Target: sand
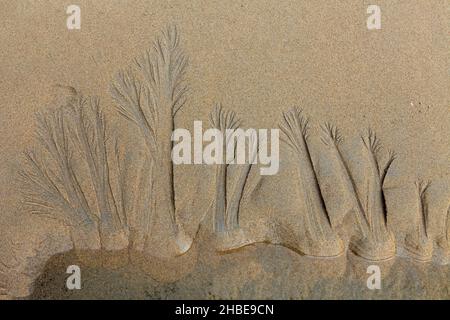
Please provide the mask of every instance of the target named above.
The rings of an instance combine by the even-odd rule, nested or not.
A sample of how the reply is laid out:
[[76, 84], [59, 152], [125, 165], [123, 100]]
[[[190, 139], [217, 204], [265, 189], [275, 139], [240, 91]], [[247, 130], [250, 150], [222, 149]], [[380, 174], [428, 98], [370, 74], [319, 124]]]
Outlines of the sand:
[[[0, 6], [1, 79], [0, 156], [0, 298], [260, 298], [291, 299], [448, 298], [450, 175], [450, 147], [448, 25], [449, 8], [443, 1], [377, 2], [381, 9], [381, 30], [366, 30], [368, 1], [251, 1], [230, 3], [222, 1], [78, 1], [82, 19], [80, 31], [66, 29], [67, 2], [54, 0], [43, 3], [24, 1], [4, 1]], [[226, 112], [233, 111], [244, 128], [281, 128], [280, 135], [292, 143], [280, 143], [280, 169], [276, 175], [260, 176], [260, 165], [173, 165], [170, 161], [170, 133], [177, 128], [192, 130], [194, 121], [199, 121], [222, 130], [232, 125], [222, 113], [211, 113], [218, 102]], [[64, 289], [67, 265], [80, 264], [86, 289], [71, 291]], [[366, 285], [368, 265], [381, 266], [382, 290], [369, 290]], [[174, 64], [152, 80], [148, 62], [157, 62], [163, 67], [170, 56]], [[133, 90], [141, 88], [139, 103], [147, 114], [140, 116]], [[44, 149], [53, 140], [59, 152]], [[330, 265], [341, 272], [329, 275]], [[128, 71], [137, 57], [140, 64]], [[115, 289], [101, 291], [107, 283]], [[148, 49], [154, 60], [145, 59]], [[161, 49], [152, 45], [159, 38]], [[55, 185], [44, 178], [48, 174]]]

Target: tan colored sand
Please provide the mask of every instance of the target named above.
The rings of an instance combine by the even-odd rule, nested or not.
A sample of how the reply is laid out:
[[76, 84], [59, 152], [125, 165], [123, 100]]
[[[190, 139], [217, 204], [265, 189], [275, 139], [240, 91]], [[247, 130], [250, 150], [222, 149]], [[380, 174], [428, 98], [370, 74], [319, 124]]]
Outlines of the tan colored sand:
[[[362, 150], [359, 134], [368, 127], [376, 131], [383, 145], [394, 150], [398, 156], [386, 179], [385, 187], [390, 223], [398, 240], [413, 229], [417, 203], [414, 184], [418, 177], [432, 181], [428, 203], [433, 234], [440, 233], [450, 200], [450, 110], [448, 37], [449, 31], [449, 8], [444, 1], [376, 1], [382, 10], [382, 30], [369, 32], [366, 28], [366, 8], [372, 1], [197, 1], [77, 1], [82, 11], [81, 31], [68, 31], [65, 22], [67, 1], [20, 1], [6, 0], [0, 6], [0, 97], [0, 178], [0, 261], [12, 262], [14, 256], [30, 251], [50, 233], [55, 252], [68, 249], [66, 231], [53, 223], [29, 215], [19, 204], [21, 187], [16, 174], [22, 163], [21, 153], [34, 144], [35, 125], [34, 114], [62, 101], [64, 95], [56, 85], [71, 86], [87, 95], [98, 95], [107, 115], [117, 120], [119, 133], [133, 145], [138, 145], [135, 128], [117, 117], [108, 88], [115, 74], [147, 49], [157, 34], [169, 23], [176, 24], [180, 31], [183, 47], [189, 58], [188, 79], [190, 90], [187, 105], [176, 118], [176, 126], [191, 129], [194, 120], [206, 121], [214, 103], [219, 101], [227, 108], [235, 110], [246, 126], [260, 128], [277, 128], [282, 112], [294, 106], [301, 106], [314, 124], [311, 145], [313, 158], [319, 162], [327, 157], [314, 130], [326, 120], [340, 127], [345, 139], [343, 152], [353, 170], [363, 176]], [[295, 229], [300, 223], [297, 218], [298, 198], [294, 157], [282, 146], [280, 172], [277, 176], [263, 178], [263, 184], [242, 206], [242, 223], [249, 231], [251, 241], [265, 241], [267, 237], [274, 239], [271, 223], [287, 225]], [[194, 210], [181, 219], [189, 234], [194, 232], [213, 195], [213, 169], [207, 168], [199, 175], [190, 167], [176, 167], [175, 174], [177, 199], [188, 199], [193, 185], [192, 175], [202, 178]], [[327, 204], [339, 211], [347, 202], [332, 195], [336, 186], [332, 169], [328, 176], [325, 165], [321, 183], [330, 200]], [[18, 254], [11, 251], [10, 242], [21, 242]], [[257, 183], [258, 177], [251, 176], [251, 183]]]

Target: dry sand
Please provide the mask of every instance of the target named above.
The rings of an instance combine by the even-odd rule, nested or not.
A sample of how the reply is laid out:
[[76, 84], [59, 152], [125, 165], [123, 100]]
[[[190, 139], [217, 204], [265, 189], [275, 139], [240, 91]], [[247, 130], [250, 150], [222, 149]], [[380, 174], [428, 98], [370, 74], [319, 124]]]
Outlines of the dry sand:
[[[1, 80], [0, 138], [1, 155], [0, 168], [0, 298], [231, 298], [449, 298], [448, 213], [450, 202], [450, 95], [448, 42], [450, 7], [443, 1], [377, 1], [382, 13], [382, 30], [366, 30], [368, 1], [134, 1], [78, 1], [82, 16], [81, 30], [66, 30], [66, 1], [3, 0], [0, 5]], [[216, 166], [174, 166], [175, 208], [150, 209], [153, 197], [165, 204], [171, 184], [161, 163], [155, 189], [138, 179], [150, 168], [146, 141], [138, 127], [120, 116], [109, 89], [117, 73], [146, 51], [168, 25], [177, 25], [182, 50], [189, 61], [184, 80], [189, 85], [186, 104], [175, 116], [175, 127], [192, 129], [194, 119], [206, 122], [217, 101], [244, 121], [245, 127], [277, 129], [283, 114], [294, 106], [301, 107], [311, 124], [307, 145], [313, 162], [304, 156], [306, 144], [299, 140], [302, 152], [296, 153], [283, 144], [280, 149], [280, 170], [277, 175], [260, 177], [257, 170], [250, 171], [239, 208], [239, 228], [220, 235], [213, 233], [213, 216], [217, 209]], [[78, 98], [72, 88], [86, 96], [98, 96], [107, 121], [108, 134], [119, 139], [118, 155], [128, 171], [123, 181], [116, 172], [110, 176], [114, 197], [124, 189], [130, 203], [127, 228], [117, 230], [107, 225], [101, 238], [95, 229], [70, 228], [56, 221], [30, 214], [22, 200], [25, 188], [17, 173], [25, 166], [23, 151], [39, 149], [35, 113], [49, 110]], [[382, 168], [390, 148], [396, 155], [381, 186], [370, 162], [373, 149], [365, 148], [360, 136], [370, 127], [384, 146], [377, 160]], [[378, 218], [387, 213], [387, 229], [382, 220], [373, 222], [381, 230], [361, 236], [357, 223], [358, 200], [365, 215], [368, 202]], [[87, 290], [65, 291], [65, 269], [68, 264], [81, 264]], [[336, 125], [344, 139], [338, 149], [322, 144], [320, 125], [326, 122]], [[371, 264], [380, 265], [384, 282], [382, 291], [366, 289], [366, 267]], [[87, 186], [88, 166], [73, 166], [80, 174], [82, 187], [90, 207], [96, 200], [95, 188]], [[154, 216], [151, 235], [147, 238], [142, 222], [144, 212]], [[349, 181], [336, 152], [340, 152], [352, 175]], [[385, 195], [386, 208], [366, 197]], [[304, 227], [317, 211], [320, 218], [316, 227]], [[432, 182], [427, 189], [414, 184], [419, 180]], [[389, 260], [370, 262], [354, 255]], [[83, 153], [77, 150], [74, 161], [80, 164]], [[325, 228], [325, 237], [318, 236], [317, 225]], [[240, 171], [229, 168], [229, 176], [237, 177]], [[314, 213], [304, 206], [312, 198]], [[110, 140], [107, 146], [108, 155], [115, 153]], [[335, 276], [328, 274], [330, 269], [341, 270]], [[353, 180], [356, 186], [353, 193], [348, 184]], [[314, 174], [321, 189], [314, 186]], [[171, 211], [177, 220], [173, 226]]]

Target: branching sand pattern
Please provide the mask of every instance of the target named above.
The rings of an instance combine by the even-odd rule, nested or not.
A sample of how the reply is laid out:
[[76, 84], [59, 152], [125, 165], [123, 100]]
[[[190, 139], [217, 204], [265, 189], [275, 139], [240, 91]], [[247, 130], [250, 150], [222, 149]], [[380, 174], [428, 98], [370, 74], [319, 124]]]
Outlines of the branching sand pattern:
[[[100, 109], [98, 98], [86, 98], [78, 94], [65, 106], [48, 113], [38, 115], [38, 136], [42, 149], [38, 151], [30, 151], [25, 153], [28, 165], [21, 173], [26, 187], [25, 192], [25, 203], [32, 213], [59, 220], [71, 229], [73, 239], [76, 247], [93, 249], [118, 250], [125, 248], [128, 244], [127, 235], [128, 231], [126, 214], [121, 206], [121, 202], [113, 195], [110, 177], [110, 161], [107, 156], [106, 145], [106, 126], [104, 116]], [[86, 193], [87, 187], [83, 188], [88, 182], [89, 188], [95, 192], [95, 205], [89, 203]], [[87, 166], [88, 178], [83, 180], [83, 175], [81, 168]]]
[[283, 119], [280, 124], [280, 128], [287, 138], [285, 141], [294, 151], [298, 157], [299, 187], [302, 198], [305, 202], [306, 240], [305, 248], [302, 250], [305, 254], [313, 256], [336, 256], [343, 253], [344, 247], [342, 242], [333, 230], [325, 205], [321, 192], [316, 173], [307, 142], [308, 134], [308, 120], [299, 109], [293, 108], [283, 114]]
[[426, 198], [426, 193], [431, 182], [424, 182], [419, 180], [415, 182], [418, 204], [417, 202], [418, 207], [415, 228], [412, 234], [408, 234], [405, 239], [405, 248], [410, 255], [416, 260], [424, 262], [430, 261], [432, 259], [433, 249], [432, 239], [429, 226], [430, 220]]
[[[212, 127], [218, 130], [222, 133], [223, 141], [221, 142], [223, 163], [216, 165], [216, 179], [215, 196], [213, 205], [214, 217], [214, 229], [218, 239], [217, 250], [229, 250], [238, 248], [251, 243], [245, 236], [239, 225], [239, 209], [250, 170], [257, 155], [257, 140], [255, 136], [250, 136], [248, 143], [250, 157], [246, 164], [240, 165], [241, 168], [237, 175], [233, 189], [229, 180], [233, 180], [227, 170], [229, 164], [233, 161], [227, 153], [230, 143], [234, 144], [233, 131], [225, 131], [238, 129], [241, 122], [236, 116], [235, 112], [223, 109], [219, 103], [214, 108], [210, 115], [210, 120]], [[230, 146], [234, 149], [235, 145]], [[231, 188], [231, 192], [227, 191]]]
[[353, 209], [360, 232], [360, 234], [353, 238], [351, 242], [350, 247], [355, 254], [370, 260], [383, 260], [391, 258], [395, 255], [395, 241], [392, 233], [388, 230], [387, 223], [387, 214], [383, 188], [383, 184], [390, 166], [395, 158], [395, 154], [391, 151], [388, 152], [388, 158], [383, 168], [379, 164], [379, 153], [381, 149], [381, 145], [375, 134], [369, 129], [366, 135], [361, 137], [368, 162], [368, 167], [366, 181], [366, 193], [365, 204], [360, 198], [358, 194], [354, 179], [340, 151], [339, 146], [343, 139], [337, 128], [330, 124], [326, 124], [322, 127], [323, 133], [322, 142], [329, 147], [338, 161], [340, 169], [340, 178], [344, 181], [346, 196], [351, 200]]
[[[72, 249], [111, 252], [134, 250], [151, 259], [173, 259], [188, 252], [192, 246], [196, 233], [189, 236], [181, 222], [182, 206], [176, 207], [173, 168], [171, 157], [174, 116], [186, 105], [188, 89], [185, 80], [188, 60], [182, 49], [178, 32], [175, 27], [168, 27], [154, 42], [152, 47], [129, 68], [119, 72], [110, 88], [118, 113], [133, 124], [145, 142], [145, 158], [138, 166], [135, 180], [131, 181], [128, 170], [130, 163], [123, 153], [124, 146], [112, 132], [101, 108], [99, 99], [85, 96], [73, 89], [65, 104], [37, 116], [38, 132], [38, 145], [25, 153], [26, 164], [20, 174], [23, 180], [24, 204], [31, 213], [57, 221], [68, 229], [72, 247], [63, 245], [53, 238], [44, 238], [35, 249], [22, 252], [18, 243], [8, 244], [14, 256], [7, 261], [0, 260], [0, 293], [23, 297], [30, 293], [33, 283], [49, 256]], [[279, 127], [284, 134], [284, 140], [296, 156], [297, 181], [300, 197], [298, 219], [304, 222], [304, 231], [298, 233], [288, 225], [276, 225], [277, 231], [270, 231], [265, 239], [252, 239], [243, 231], [240, 214], [242, 201], [257, 148], [256, 139], [248, 139], [248, 148], [254, 151], [247, 164], [239, 165], [232, 179], [227, 162], [215, 166], [215, 188], [212, 208], [213, 234], [217, 239], [216, 250], [227, 251], [257, 242], [267, 242], [286, 246], [304, 255], [327, 258], [341, 256], [347, 249], [335, 230], [341, 221], [332, 222], [324, 200], [316, 169], [310, 152], [308, 119], [297, 107], [283, 113]], [[381, 143], [370, 129], [361, 139], [366, 161], [364, 197], [358, 194], [356, 182], [340, 148], [343, 139], [337, 128], [330, 124], [324, 124], [321, 139], [329, 153], [339, 165], [338, 176], [343, 183], [345, 196], [350, 201], [358, 231], [350, 240], [349, 248], [357, 255], [366, 259], [379, 261], [393, 258], [396, 253], [395, 239], [388, 227], [387, 209], [383, 185], [395, 157], [393, 152], [388, 152], [384, 165], [380, 164]], [[429, 216], [426, 199], [428, 183], [417, 182], [416, 186], [418, 203], [417, 226], [414, 233], [406, 237], [405, 246], [413, 258], [422, 261], [432, 260], [433, 242], [429, 228]], [[210, 114], [211, 125], [222, 133], [241, 126], [236, 114], [217, 105]], [[450, 259], [450, 206], [435, 250], [439, 264], [448, 264]], [[222, 156], [227, 157], [225, 141], [230, 141], [224, 134]], [[196, 196], [194, 189], [190, 201]]]
[[135, 70], [121, 71], [111, 89], [113, 96], [117, 103], [119, 112], [125, 117], [137, 125], [145, 139], [152, 162], [152, 188], [159, 191], [151, 193], [152, 211], [145, 240], [145, 250], [150, 255], [155, 255], [168, 258], [184, 253], [190, 248], [192, 241], [185, 233], [182, 226], [178, 223], [175, 202], [173, 174], [173, 164], [171, 160], [172, 143], [171, 138], [174, 127], [174, 115], [185, 105], [187, 88], [184, 79], [188, 61], [180, 46], [180, 40], [176, 27], [170, 27], [154, 42], [152, 50], [147, 51], [145, 55], [135, 61]]

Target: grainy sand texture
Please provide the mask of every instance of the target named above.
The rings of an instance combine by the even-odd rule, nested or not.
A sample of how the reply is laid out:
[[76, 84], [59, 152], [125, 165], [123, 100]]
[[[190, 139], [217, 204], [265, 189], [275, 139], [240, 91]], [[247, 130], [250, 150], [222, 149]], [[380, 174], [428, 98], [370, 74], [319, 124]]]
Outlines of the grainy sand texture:
[[[449, 3], [438, 0], [393, 1], [384, 0], [220, 1], [86, 0], [64, 1], [2, 0], [0, 4], [0, 299], [450, 299], [450, 152]], [[229, 130], [267, 129], [267, 139], [249, 135], [242, 146], [249, 157], [240, 164], [238, 146], [227, 140]], [[180, 164], [173, 160], [175, 131], [193, 138], [184, 154], [193, 161]], [[264, 175], [263, 152], [279, 164], [276, 171]], [[202, 130], [218, 134], [196, 142], [196, 124], [201, 122]], [[193, 163], [213, 147], [216, 161]], [[76, 275], [79, 266], [81, 290], [67, 278]]]

